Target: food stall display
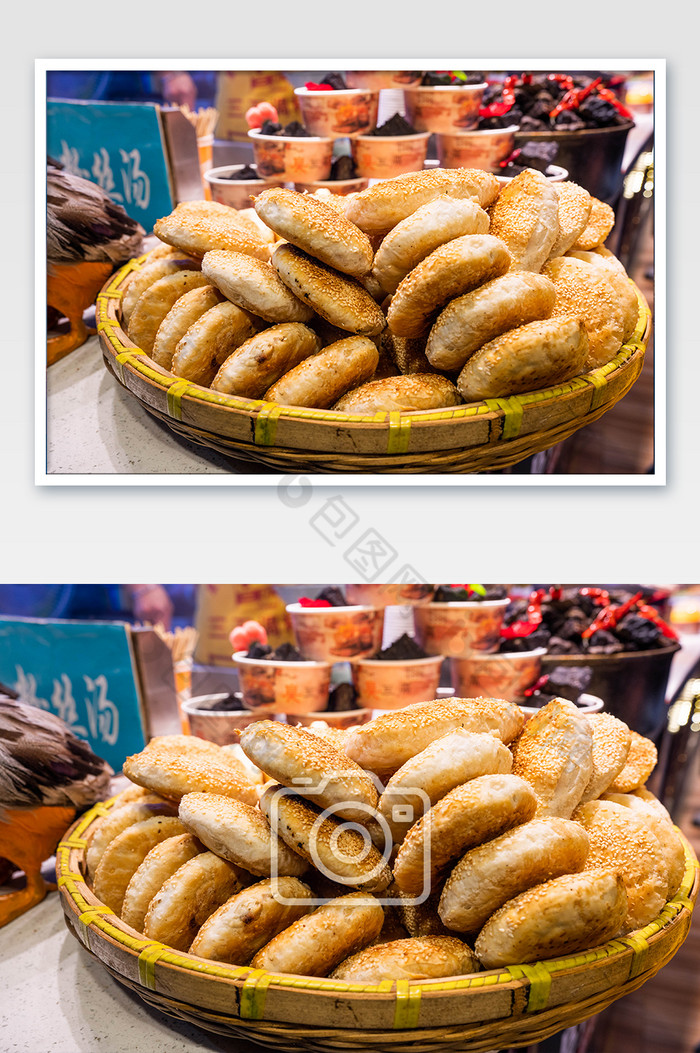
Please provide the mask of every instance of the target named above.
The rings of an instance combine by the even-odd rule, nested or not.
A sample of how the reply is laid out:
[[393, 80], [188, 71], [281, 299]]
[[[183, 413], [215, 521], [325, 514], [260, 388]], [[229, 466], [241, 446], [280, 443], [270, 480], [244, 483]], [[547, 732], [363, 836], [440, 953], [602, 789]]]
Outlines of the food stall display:
[[[88, 749], [95, 796], [79, 799], [89, 809], [55, 837], [59, 895], [68, 929], [121, 984], [164, 1013], [211, 1031], [287, 1048], [448, 1048], [456, 1043], [473, 1052], [535, 1043], [588, 1019], [653, 977], [675, 954], [688, 932], [698, 885], [696, 856], [653, 788], [659, 757], [658, 740], [639, 732], [614, 710], [619, 699], [591, 697], [585, 668], [543, 667], [547, 654], [556, 662], [575, 651], [592, 661], [620, 654], [662, 653], [680, 638], [667, 620], [669, 592], [645, 586], [357, 585], [317, 587], [288, 606], [295, 642], [269, 643], [264, 626], [252, 618], [231, 627], [229, 635], [242, 690], [215, 712], [234, 729], [227, 742], [206, 731], [149, 733], [145, 745], [126, 757], [111, 790], [102, 784], [110, 769]], [[456, 691], [443, 682], [467, 659], [516, 660], [537, 650], [540, 661], [510, 684], [511, 696]], [[279, 669], [323, 672], [322, 686], [293, 693]], [[436, 666], [439, 682], [416, 700], [414, 671]], [[36, 712], [45, 739], [49, 729], [39, 708], [6, 698], [0, 706]], [[251, 684], [244, 679], [249, 665], [259, 668]], [[398, 600], [401, 619], [386, 617]]]
[[[619, 133], [623, 139], [633, 122], [604, 79], [557, 74], [530, 76], [489, 79], [489, 74], [423, 73], [402, 79], [397, 113], [379, 119], [380, 88], [375, 79], [333, 73], [294, 89], [300, 120], [282, 121], [274, 105], [262, 99], [246, 111], [254, 162], [207, 170], [201, 200], [185, 199], [155, 219], [150, 245], [109, 278], [97, 299], [97, 326], [106, 367], [146, 409], [174, 431], [223, 454], [279, 469], [293, 466], [314, 472], [467, 473], [509, 468], [561, 441], [607, 412], [628, 392], [640, 373], [651, 330], [651, 310], [609, 245], [615, 226], [615, 198], [561, 166], [556, 145], [545, 151], [529, 136]], [[541, 131], [545, 95], [551, 104], [548, 132]], [[473, 139], [490, 143], [485, 157]], [[426, 156], [433, 142], [438, 159]]]

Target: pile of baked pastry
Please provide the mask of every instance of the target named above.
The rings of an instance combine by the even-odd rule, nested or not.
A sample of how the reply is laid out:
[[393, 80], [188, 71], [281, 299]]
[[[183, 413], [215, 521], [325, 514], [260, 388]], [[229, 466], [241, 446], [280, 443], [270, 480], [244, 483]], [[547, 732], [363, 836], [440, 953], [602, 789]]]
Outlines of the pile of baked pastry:
[[432, 410], [559, 385], [610, 361], [634, 332], [639, 314], [638, 297], [619, 260], [603, 245], [616, 221], [612, 208], [571, 181], [552, 183], [536, 170], [525, 169], [503, 187], [490, 172], [473, 169], [433, 169], [378, 182], [358, 193], [343, 196], [270, 187], [258, 195], [250, 209], [238, 210], [211, 201], [184, 202], [156, 222], [154, 232], [161, 242], [123, 283], [122, 324], [132, 342], [168, 372], [221, 393], [289, 405], [364, 414], [395, 410]]
[[680, 888], [685, 870], [685, 852], [666, 809], [644, 786], [657, 761], [655, 745], [608, 712], [586, 715], [571, 702], [555, 698], [526, 722], [521, 707], [499, 699], [447, 699], [413, 705], [341, 732], [320, 722], [305, 729], [266, 719], [250, 724], [234, 747], [221, 747], [188, 735], [159, 737], [125, 763], [124, 772], [133, 783], [91, 827], [86, 854], [87, 878], [96, 896], [139, 934], [201, 958], [284, 973], [368, 983], [453, 976], [580, 952], [649, 924]]

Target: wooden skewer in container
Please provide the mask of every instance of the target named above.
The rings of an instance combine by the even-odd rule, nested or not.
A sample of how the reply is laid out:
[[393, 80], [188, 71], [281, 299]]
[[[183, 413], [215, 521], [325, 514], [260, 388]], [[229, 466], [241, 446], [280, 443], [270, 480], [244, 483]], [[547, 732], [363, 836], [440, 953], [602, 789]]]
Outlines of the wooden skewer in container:
[[198, 638], [198, 633], [192, 626], [177, 627], [172, 631], [165, 631], [162, 626], [156, 625], [155, 630], [171, 651], [175, 683], [178, 699], [178, 707], [183, 733], [189, 733], [189, 723], [185, 714], [182, 709], [182, 702], [190, 698], [191, 694], [191, 678], [193, 657]]
[[180, 111], [193, 126], [196, 134], [200, 168], [202, 178], [203, 192], [205, 199], [210, 200], [210, 192], [203, 174], [213, 167], [213, 151], [214, 131], [218, 117], [218, 110], [213, 107], [207, 107], [192, 111], [187, 105], [179, 107]]

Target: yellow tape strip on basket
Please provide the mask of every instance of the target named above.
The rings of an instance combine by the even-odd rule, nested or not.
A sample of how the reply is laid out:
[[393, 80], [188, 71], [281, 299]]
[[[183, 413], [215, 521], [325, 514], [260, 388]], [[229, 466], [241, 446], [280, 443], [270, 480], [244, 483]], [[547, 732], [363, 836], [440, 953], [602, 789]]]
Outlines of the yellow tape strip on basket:
[[263, 405], [259, 412], [255, 422], [254, 441], [257, 445], [269, 446], [274, 445], [276, 434], [278, 420], [284, 408], [274, 403], [269, 403]]
[[98, 324], [98, 331], [104, 334], [109, 341], [114, 353], [113, 365], [119, 381], [124, 385], [124, 364], [140, 365], [144, 357], [144, 352], [138, 348], [125, 346], [119, 339], [113, 324], [109, 323]]
[[633, 955], [628, 979], [635, 977], [644, 971], [645, 963], [649, 946], [648, 940], [645, 933], [653, 934], [663, 926], [655, 925], [651, 925], [642, 930], [622, 938], [620, 942], [632, 949]]
[[467, 978], [437, 983], [430, 982], [430, 985], [424, 985], [430, 992], [437, 991], [458, 990], [462, 990], [492, 986], [502, 983], [509, 982], [512, 978], [509, 972], [498, 973], [492, 972], [473, 975]]
[[182, 397], [188, 390], [190, 386], [190, 382], [185, 379], [179, 379], [170, 384], [167, 390], [167, 412], [170, 417], [177, 420], [182, 420]]
[[105, 906], [90, 906], [81, 913], [78, 917], [79, 924], [76, 931], [85, 947], [89, 950], [91, 949], [89, 936], [90, 926], [102, 920], [108, 915], [114, 915], [114, 911]]
[[598, 408], [603, 402], [607, 385], [607, 374], [612, 370], [608, 367], [617, 368], [608, 362], [607, 366], [601, 367], [586, 374], [586, 381], [593, 386], [593, 390], [591, 400], [589, 407], [589, 412]]
[[546, 1007], [551, 989], [552, 974], [546, 963], [538, 962], [531, 965], [527, 964], [509, 967], [508, 971], [514, 979], [526, 979], [530, 984], [527, 1007], [527, 1012], [539, 1011]]
[[112, 298], [101, 292], [96, 299], [96, 324], [98, 332], [108, 324], [112, 324], [109, 314], [109, 305]]
[[72, 849], [85, 849], [87, 846], [87, 839], [79, 837], [74, 833], [71, 837], [60, 842], [59, 848]]
[[240, 996], [240, 1014], [242, 1019], [257, 1020], [263, 1019], [268, 986], [273, 979], [273, 975], [263, 970], [251, 970], [241, 989]]
[[150, 990], [156, 990], [155, 973], [155, 963], [169, 951], [165, 945], [155, 942], [144, 947], [139, 954], [138, 959], [139, 982], [145, 987]]
[[393, 1025], [394, 1030], [410, 1029], [417, 1027], [420, 1011], [421, 989], [418, 985], [411, 985], [407, 980], [396, 980], [395, 1011]]
[[634, 286], [639, 306], [639, 316], [635, 330], [630, 338], [630, 342], [638, 342], [642, 339], [648, 323], [651, 318], [651, 311], [638, 288]]
[[95, 816], [102, 817], [108, 814], [111, 809], [111, 805], [106, 802], [99, 802], [92, 808], [92, 814]]
[[518, 397], [513, 396], [508, 398], [486, 399], [485, 403], [489, 410], [504, 413], [502, 436], [504, 440], [515, 438], [519, 433], [522, 423], [524, 402]]
[[115, 274], [104, 292], [108, 295], [122, 297], [123, 291], [120, 286], [125, 277], [134, 270], [141, 270], [145, 256], [141, 256], [133, 259], [129, 261], [115, 273]]
[[103, 905], [99, 906], [90, 906], [79, 915], [79, 921], [87, 926], [93, 923], [98, 918], [102, 918], [108, 915], [113, 915], [116, 913], [110, 908]]
[[67, 885], [72, 893], [75, 882], [79, 882], [84, 883], [84, 879], [82, 875], [78, 873], [68, 872], [60, 874], [57, 878], [57, 887], [60, 888]]
[[387, 446], [387, 454], [402, 454], [407, 452], [410, 446], [411, 428], [411, 419], [408, 417], [402, 417], [400, 411], [391, 411], [389, 414], [389, 430]]

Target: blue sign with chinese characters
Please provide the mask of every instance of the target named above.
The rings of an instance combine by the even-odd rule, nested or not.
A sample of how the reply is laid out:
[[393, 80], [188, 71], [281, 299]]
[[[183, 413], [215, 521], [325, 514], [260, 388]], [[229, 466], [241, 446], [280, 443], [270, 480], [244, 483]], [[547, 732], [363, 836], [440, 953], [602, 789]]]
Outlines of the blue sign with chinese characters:
[[120, 103], [47, 99], [47, 155], [62, 163], [67, 171], [96, 183], [134, 219], [150, 233], [156, 220], [173, 209], [173, 201], [158, 106], [152, 103]]
[[59, 621], [17, 618], [0, 618], [0, 681], [13, 688], [23, 700], [53, 713], [65, 721], [77, 736], [87, 741], [95, 752], [119, 772], [127, 756], [141, 750], [145, 744], [135, 665], [129, 637], [129, 628], [125, 623]]

